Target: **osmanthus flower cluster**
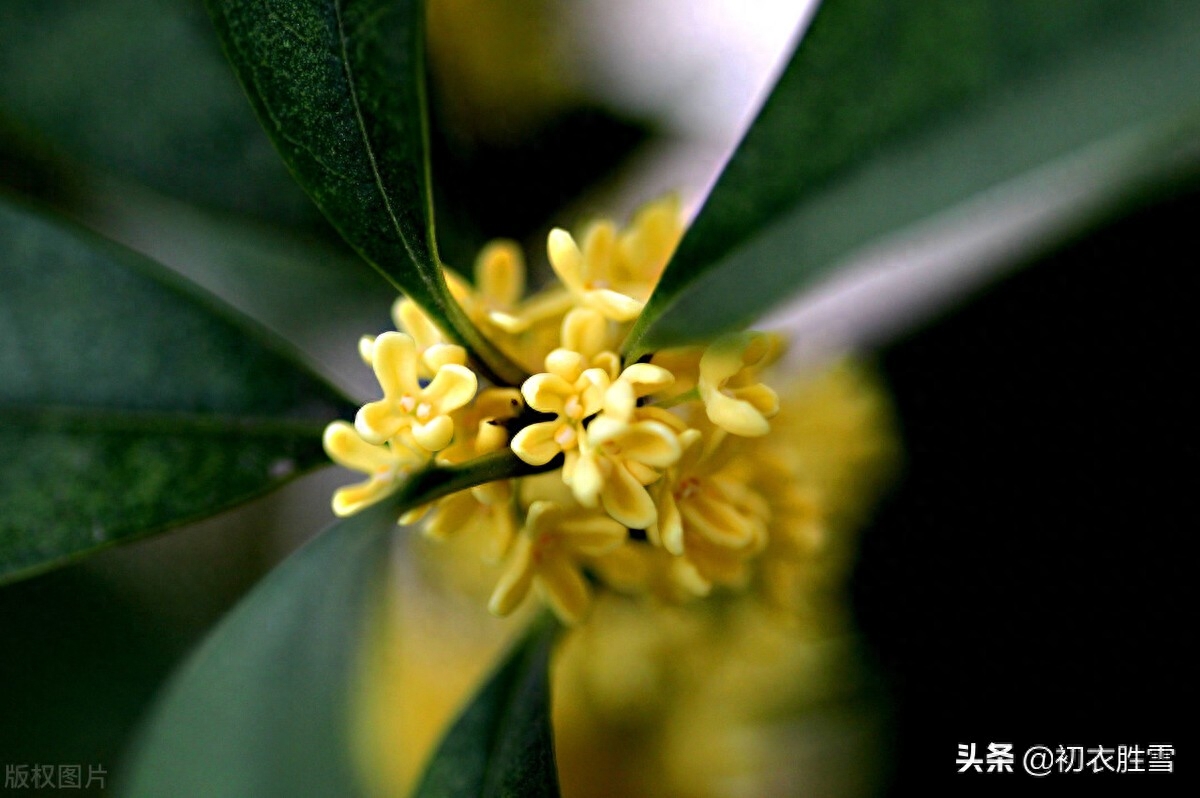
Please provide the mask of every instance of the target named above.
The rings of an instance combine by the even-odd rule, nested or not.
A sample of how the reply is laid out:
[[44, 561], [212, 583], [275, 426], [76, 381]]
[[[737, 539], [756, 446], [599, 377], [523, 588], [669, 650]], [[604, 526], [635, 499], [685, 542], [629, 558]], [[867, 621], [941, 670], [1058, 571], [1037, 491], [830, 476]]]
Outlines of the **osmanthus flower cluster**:
[[[325, 430], [324, 445], [334, 462], [366, 474], [366, 481], [339, 489], [332, 500], [335, 513], [346, 516], [388, 496], [425, 465], [455, 465], [506, 447], [540, 474], [479, 485], [407, 512], [399, 523], [420, 523], [431, 538], [474, 532], [487, 541], [483, 557], [504, 564], [488, 607], [497, 615], [510, 614], [535, 589], [566, 624], [578, 623], [588, 612], [595, 583], [623, 592], [647, 592], [675, 602], [708, 594], [714, 587], [759, 584], [781, 599], [826, 530], [828, 500], [805, 473], [806, 459], [786, 434], [772, 433], [777, 421], [787, 430], [786, 404], [768, 383], [767, 370], [782, 352], [779, 338], [755, 331], [730, 334], [706, 345], [658, 351], [643, 362], [624, 362], [617, 350], [682, 236], [683, 223], [678, 200], [670, 196], [643, 207], [625, 230], [606, 220], [592, 222], [576, 237], [558, 228], [548, 235], [548, 259], [559, 282], [526, 297], [524, 255], [512, 242], [492, 242], [477, 258], [473, 284], [448, 273], [450, 288], [469, 316], [509, 357], [532, 373], [520, 386], [485, 385], [467, 365], [466, 350], [445, 341], [434, 324], [409, 300], [401, 297], [392, 309], [397, 330], [360, 341], [360, 354], [374, 371], [384, 396], [361, 407], [353, 423], [335, 421]], [[863, 429], [877, 421], [867, 413]]]

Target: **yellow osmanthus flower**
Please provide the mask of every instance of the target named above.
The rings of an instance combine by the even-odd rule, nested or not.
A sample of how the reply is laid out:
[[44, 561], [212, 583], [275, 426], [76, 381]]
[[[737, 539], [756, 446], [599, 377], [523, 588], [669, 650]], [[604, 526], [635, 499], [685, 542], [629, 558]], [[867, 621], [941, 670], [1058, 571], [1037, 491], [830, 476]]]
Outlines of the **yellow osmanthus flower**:
[[391, 494], [408, 475], [428, 462], [430, 456], [412, 439], [410, 431], [402, 430], [393, 438], [380, 445], [373, 444], [363, 439], [353, 425], [336, 420], [326, 428], [323, 437], [324, 448], [332, 460], [342, 466], [368, 475], [368, 481], [338, 489], [333, 496], [333, 511], [339, 516], [351, 515]]
[[756, 459], [752, 442], [731, 437], [718, 428], [703, 440], [697, 438], [657, 489], [660, 522], [649, 532], [668, 552], [683, 559], [676, 573], [687, 573], [687, 586], [706, 594], [713, 584], [736, 585], [745, 581], [747, 561], [762, 551], [767, 542], [771, 514], [769, 504], [760, 492], [761, 462]]
[[525, 524], [506, 569], [491, 598], [489, 608], [495, 615], [507, 615], [521, 603], [532, 585], [536, 585], [557, 615], [569, 623], [581, 621], [590, 604], [591, 591], [582, 573], [583, 562], [590, 557], [599, 557], [614, 551], [627, 540], [628, 528], [603, 514], [579, 508], [565, 508], [551, 502], [538, 501], [529, 508]]
[[361, 436], [371, 443], [381, 443], [393, 437], [402, 430], [411, 429], [413, 438], [424, 449], [434, 452], [449, 446], [454, 434], [454, 424], [449, 414], [471, 401], [477, 389], [477, 378], [470, 369], [455, 363], [442, 363], [427, 386], [422, 386], [419, 376], [419, 359], [416, 341], [406, 333], [388, 332], [376, 339], [371, 348], [372, 365], [384, 395], [382, 399], [363, 406], [356, 417], [355, 426]]
[[[511, 507], [514, 495], [512, 480], [500, 480], [455, 493], [438, 501], [423, 526], [424, 533], [430, 538], [444, 540], [453, 534], [481, 536], [489, 541], [484, 553], [484, 559], [496, 562], [508, 552], [517, 531], [517, 522]], [[441, 464], [457, 464], [504, 448], [510, 442], [506, 423], [517, 415], [521, 406], [520, 393], [514, 389], [494, 389], [483, 390], [470, 406], [454, 414], [456, 428], [461, 432], [452, 445], [440, 452], [435, 459]]]
[[[488, 606], [503, 615], [524, 601], [533, 585], [562, 620], [573, 625], [586, 617], [596, 587], [684, 602], [719, 588], [756, 589], [775, 606], [790, 605], [796, 583], [805, 581], [837, 513], [839, 484], [814, 482], [821, 456], [803, 453], [787, 432], [805, 425], [767, 383], [782, 346], [776, 335], [736, 332], [711, 343], [655, 352], [648, 362], [625, 363], [618, 350], [681, 236], [682, 218], [676, 197], [649, 204], [624, 231], [608, 220], [585, 226], [580, 245], [562, 228], [550, 233], [547, 252], [561, 282], [526, 297], [524, 256], [512, 241], [494, 242], [476, 258], [473, 286], [447, 272], [449, 288], [476, 325], [519, 363], [536, 363], [541, 370], [516, 385], [479, 386], [463, 349], [446, 343], [436, 325], [409, 300], [399, 300], [392, 313], [399, 331], [364, 340], [362, 351], [383, 389], [383, 398], [362, 407], [352, 428], [342, 422], [331, 426], [325, 443], [335, 461], [369, 474], [369, 481], [340, 490], [334, 500], [339, 512], [351, 512], [388, 495], [417, 467], [459, 465], [508, 447], [523, 463], [549, 473], [485, 483], [405, 512], [401, 523], [421, 521], [429, 538], [480, 540], [484, 560], [502, 564], [503, 574]], [[847, 421], [847, 441], [876, 409], [870, 406]]]
[[699, 362], [698, 389], [709, 419], [719, 427], [736, 435], [756, 437], [766, 435], [770, 428], [768, 420], [778, 412], [779, 404], [778, 396], [771, 388], [757, 381], [757, 374], [777, 356], [781, 345], [776, 337], [760, 333], [746, 332], [726, 336], [713, 343], [704, 353]]
[[524, 256], [516, 243], [502, 240], [489, 243], [479, 254], [475, 268], [475, 290], [469, 294], [468, 311], [475, 322], [509, 334], [523, 334], [536, 325], [557, 322], [572, 306], [569, 293], [562, 289], [544, 291], [524, 302], [525, 270]]
[[529, 465], [544, 465], [561, 453], [568, 453], [568, 468], [573, 469], [579, 443], [584, 430], [584, 420], [601, 410], [604, 393], [610, 383], [610, 375], [602, 368], [586, 368], [586, 361], [580, 353], [562, 348], [550, 352], [545, 361], [546, 371], [532, 376], [522, 386], [522, 393], [528, 406], [539, 412], [554, 415], [552, 420], [533, 423], [523, 429], [512, 439], [512, 450]]
[[627, 293], [629, 287], [617, 284], [612, 262], [616, 246], [616, 230], [610, 222], [599, 222], [590, 227], [585, 234], [582, 250], [568, 231], [558, 228], [551, 231], [548, 241], [548, 254], [552, 267], [573, 298], [583, 306], [597, 311], [607, 318], [619, 322], [628, 322], [636, 318], [644, 305], [644, 300], [635, 298]]
[[670, 385], [674, 377], [664, 369], [648, 364], [633, 364], [607, 389], [602, 410], [588, 425], [578, 460], [572, 473], [564, 473], [564, 481], [570, 485], [577, 500], [586, 507], [595, 507], [599, 501], [609, 515], [631, 529], [645, 529], [655, 523], [657, 513], [654, 502], [645, 486], [659, 480], [663, 470], [679, 460], [683, 448], [678, 431], [647, 411], [640, 411], [636, 406], [638, 399]]

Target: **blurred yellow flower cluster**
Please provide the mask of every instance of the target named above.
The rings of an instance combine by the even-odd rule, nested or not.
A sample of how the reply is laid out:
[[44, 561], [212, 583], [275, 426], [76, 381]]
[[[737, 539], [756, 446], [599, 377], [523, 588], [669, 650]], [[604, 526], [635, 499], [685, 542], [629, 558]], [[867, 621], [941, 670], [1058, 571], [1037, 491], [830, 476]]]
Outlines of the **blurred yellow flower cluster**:
[[[484, 249], [475, 263], [474, 285], [448, 272], [450, 289], [473, 322], [515, 361], [532, 373], [520, 386], [480, 386], [463, 348], [445, 343], [436, 326], [407, 298], [397, 301], [393, 315], [399, 331], [361, 340], [360, 353], [374, 370], [384, 396], [361, 407], [353, 425], [336, 421], [326, 431], [325, 446], [334, 461], [367, 474], [367, 481], [338, 490], [332, 504], [338, 514], [350, 514], [396, 490], [413, 471], [430, 463], [457, 464], [508, 446], [525, 464], [553, 469], [542, 474], [481, 485], [404, 514], [402, 524], [424, 519], [425, 533], [438, 539], [476, 529], [485, 540], [483, 556], [504, 564], [488, 604], [494, 615], [508, 615], [536, 590], [564, 623], [578, 624], [591, 608], [596, 583], [626, 594], [647, 593], [676, 602], [708, 594], [717, 586], [743, 588], [757, 581], [779, 600], [826, 535], [832, 501], [816, 484], [788, 429], [799, 422], [763, 378], [782, 350], [778, 337], [753, 331], [728, 335], [709, 345], [660, 351], [645, 362], [625, 363], [617, 351], [680, 239], [684, 220], [674, 196], [648, 204], [624, 230], [608, 220], [592, 221], [577, 238], [561, 228], [551, 231], [546, 249], [558, 282], [526, 298], [524, 255], [512, 242], [495, 242]], [[866, 428], [850, 431], [850, 441], [871, 434]]]
[[[871, 795], [869, 762], [876, 762], [880, 718], [863, 698], [864, 672], [857, 662], [843, 590], [855, 548], [853, 530], [862, 522], [895, 454], [887, 399], [866, 370], [846, 363], [780, 383], [780, 408], [768, 437], [746, 440], [746, 458], [733, 458], [717, 471], [730, 477], [756, 472], [774, 477], [752, 485], [768, 504], [768, 548], [746, 590], [727, 591], [707, 602], [666, 603], [653, 593], [604, 591], [596, 597], [589, 620], [566, 633], [552, 659], [554, 736], [562, 794], [571, 798], [617, 795], [692, 798], [806, 794]], [[478, 608], [506, 564], [473, 562], [464, 556], [494, 536], [483, 523], [441, 544], [412, 538], [398, 567], [388, 606], [371, 636], [356, 701], [359, 765], [372, 795], [407, 795], [444, 730], [496, 658], [499, 647], [529, 619], [526, 612], [499, 626]], [[759, 472], [752, 460], [770, 458], [774, 465]], [[787, 475], [798, 475], [792, 488], [778, 482]]]

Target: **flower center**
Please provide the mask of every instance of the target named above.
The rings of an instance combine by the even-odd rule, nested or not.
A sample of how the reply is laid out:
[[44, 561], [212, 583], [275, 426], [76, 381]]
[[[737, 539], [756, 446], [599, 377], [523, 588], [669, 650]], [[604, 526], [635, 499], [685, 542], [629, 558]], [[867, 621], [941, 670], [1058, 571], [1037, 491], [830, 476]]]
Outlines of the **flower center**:
[[680, 481], [675, 491], [676, 499], [681, 501], [690, 498], [700, 491], [701, 487], [700, 479], [693, 477], [689, 477]]
[[572, 427], [564, 424], [556, 432], [554, 436], [554, 440], [561, 448], [565, 449], [573, 447], [577, 439], [577, 435]]

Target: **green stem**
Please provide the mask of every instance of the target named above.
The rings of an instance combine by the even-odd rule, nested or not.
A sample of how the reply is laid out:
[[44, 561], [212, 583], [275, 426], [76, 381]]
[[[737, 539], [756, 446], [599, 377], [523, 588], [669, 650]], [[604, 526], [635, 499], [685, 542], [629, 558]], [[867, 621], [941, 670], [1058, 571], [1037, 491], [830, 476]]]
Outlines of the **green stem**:
[[489, 482], [531, 475], [560, 468], [564, 459], [560, 456], [541, 466], [532, 466], [521, 460], [508, 448], [457, 465], [449, 466], [431, 466], [414, 474], [404, 482], [390, 501], [395, 503], [400, 514], [448, 495]]
[[528, 373], [497, 348], [479, 329], [470, 319], [456, 300], [450, 294], [449, 290], [445, 290], [443, 311], [448, 329], [444, 330], [445, 334], [464, 347], [482, 375], [495, 385], [518, 387], [529, 377]]
[[670, 408], [686, 402], [700, 400], [700, 394], [698, 388], [694, 388], [674, 397], [653, 402], [652, 406], [664, 409]]

